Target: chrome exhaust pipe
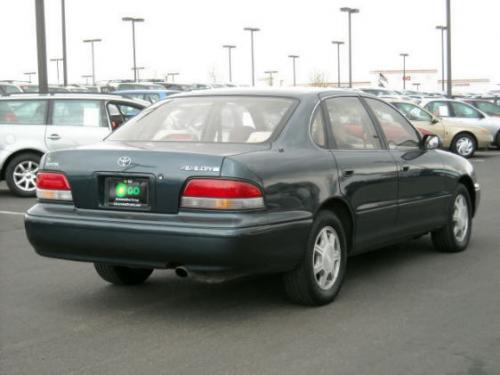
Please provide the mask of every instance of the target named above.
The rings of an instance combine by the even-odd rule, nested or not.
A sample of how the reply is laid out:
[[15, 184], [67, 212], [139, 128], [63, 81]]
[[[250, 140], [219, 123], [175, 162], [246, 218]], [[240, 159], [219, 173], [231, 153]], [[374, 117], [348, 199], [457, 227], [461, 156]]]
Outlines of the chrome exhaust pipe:
[[180, 266], [175, 268], [175, 273], [178, 277], [183, 278], [185, 278], [189, 276], [188, 270], [184, 267]]

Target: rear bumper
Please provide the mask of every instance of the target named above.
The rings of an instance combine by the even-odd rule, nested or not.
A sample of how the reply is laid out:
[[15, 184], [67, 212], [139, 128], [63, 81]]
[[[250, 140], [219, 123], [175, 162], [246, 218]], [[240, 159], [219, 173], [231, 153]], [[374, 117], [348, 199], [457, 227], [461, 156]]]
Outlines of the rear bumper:
[[312, 219], [303, 212], [280, 214], [258, 213], [225, 214], [213, 213], [190, 213], [174, 215], [163, 215], [100, 211], [79, 210], [70, 205], [37, 204], [28, 211], [25, 217], [25, 225], [28, 238], [38, 254], [49, 257], [88, 262], [95, 262], [138, 267], [165, 268], [181, 265], [193, 271], [210, 272], [264, 273], [286, 271], [294, 268], [302, 257]]

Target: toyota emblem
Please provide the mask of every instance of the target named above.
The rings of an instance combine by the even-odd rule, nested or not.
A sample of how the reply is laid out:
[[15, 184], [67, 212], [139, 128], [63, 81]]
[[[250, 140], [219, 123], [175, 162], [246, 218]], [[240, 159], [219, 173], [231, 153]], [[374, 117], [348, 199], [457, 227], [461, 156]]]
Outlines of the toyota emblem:
[[117, 163], [120, 167], [126, 167], [130, 165], [132, 160], [131, 159], [130, 157], [126, 156], [122, 156], [118, 158]]

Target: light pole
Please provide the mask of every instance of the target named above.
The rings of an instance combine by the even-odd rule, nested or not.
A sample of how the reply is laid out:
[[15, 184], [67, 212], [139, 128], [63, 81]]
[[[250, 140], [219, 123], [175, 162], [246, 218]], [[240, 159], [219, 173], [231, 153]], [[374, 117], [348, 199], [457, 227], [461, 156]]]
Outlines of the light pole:
[[410, 56], [409, 55], [408, 53], [400, 53], [400, 56], [403, 57], [403, 90], [407, 89], [406, 88], [406, 57]]
[[57, 84], [59, 85], [60, 82], [59, 77], [59, 62], [64, 60], [62, 59], [64, 58], [53, 58], [49, 60], [52, 62], [56, 62], [57, 76]]
[[86, 39], [82, 41], [85, 43], [90, 43], [91, 45], [91, 50], [92, 68], [92, 83], [95, 87], [95, 66], [94, 47], [94, 43], [103, 41], [101, 40], [103, 39]]
[[44, 0], [35, 0], [36, 26], [37, 54], [38, 80], [38, 88], [40, 94], [48, 94], [48, 82], [47, 65], [46, 42], [45, 17], [44, 4]]
[[332, 41], [332, 44], [336, 44], [337, 46], [337, 58], [338, 82], [337, 87], [339, 87], [339, 89], [341, 84], [340, 71], [340, 46], [344, 44], [344, 42], [342, 41]]
[[85, 84], [88, 85], [89, 83], [88, 79], [91, 78], [93, 78], [93, 75], [82, 75], [81, 77], [85, 79]]
[[447, 23], [446, 27], [447, 31], [447, 96], [451, 98], [452, 94], [452, 70], [451, 39], [451, 0], [446, 0], [446, 7]]
[[171, 73], [167, 73], [167, 80], [168, 82], [168, 77], [171, 77], [172, 79], [172, 83], [176, 82], [175, 81], [175, 76], [177, 76], [181, 73], [175, 72], [169, 72]]
[[134, 70], [135, 73], [134, 74], [136, 77], [136, 82], [140, 81], [139, 72], [140, 70], [144, 70], [146, 68], [142, 67], [133, 67], [130, 69]]
[[420, 85], [422, 84], [418, 83], [414, 83], [411, 85], [415, 86], [417, 91], [419, 91]]
[[441, 52], [442, 58], [441, 67], [442, 75], [441, 84], [442, 92], [446, 91], [445, 90], [445, 78], [444, 80], [445, 75], [444, 70], [445, 70], [444, 63], [445, 59], [444, 44], [444, 33], [447, 28], [446, 27], [446, 26], [439, 25], [435, 27], [437, 28], [435, 29], [441, 30]]
[[359, 9], [346, 7], [343, 7], [339, 9], [343, 12], [347, 12], [348, 14], [348, 30], [349, 52], [349, 88], [352, 88], [352, 48], [351, 27], [351, 15], [359, 13]]
[[36, 72], [24, 72], [23, 74], [28, 76], [29, 83], [32, 83], [31, 76], [36, 74]]
[[272, 86], [273, 86], [273, 74], [277, 74], [279, 72], [275, 70], [271, 71], [265, 71], [264, 73], [269, 75], [269, 85]]
[[223, 45], [222, 47], [227, 49], [228, 51], [228, 60], [229, 78], [229, 82], [232, 83], [232, 58], [231, 53], [232, 49], [236, 48], [236, 46], [234, 45]]
[[289, 55], [288, 57], [292, 59], [293, 73], [293, 86], [296, 86], [296, 59], [300, 57], [299, 55]]
[[61, 13], [62, 29], [61, 27], [62, 33], [62, 49], [63, 57], [62, 55], [63, 69], [63, 82], [64, 86], [68, 86], [67, 69], [67, 60], [66, 39], [66, 25], [65, 4], [65, 0], [61, 0]]
[[133, 54], [133, 66], [134, 76], [134, 80], [136, 83], [138, 79], [137, 76], [136, 54], [135, 31], [135, 23], [140, 22], [144, 22], [144, 18], [127, 17], [123, 17], [122, 20], [123, 21], [127, 22], [131, 22], [132, 26], [132, 34]]
[[251, 27], [245, 27], [244, 29], [245, 31], [249, 31], [251, 36], [251, 64], [252, 82], [252, 86], [255, 86], [255, 77], [254, 58], [254, 32], [257, 32], [261, 30], [259, 28]]

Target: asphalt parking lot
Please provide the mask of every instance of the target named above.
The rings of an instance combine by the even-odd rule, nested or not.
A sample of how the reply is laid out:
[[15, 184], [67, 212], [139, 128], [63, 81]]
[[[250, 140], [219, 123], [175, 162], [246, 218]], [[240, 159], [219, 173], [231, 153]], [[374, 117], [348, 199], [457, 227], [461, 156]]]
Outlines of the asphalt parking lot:
[[482, 188], [482, 203], [474, 224], [472, 241], [468, 250], [459, 254], [434, 253], [428, 236], [400, 245], [350, 259], [345, 285], [335, 303], [321, 308], [308, 308], [292, 305], [286, 300], [278, 277], [264, 277], [211, 285], [176, 278], [171, 271], [156, 272], [144, 286], [124, 288], [110, 286], [99, 279], [91, 265], [42, 258], [35, 254], [25, 237], [22, 212], [34, 203], [34, 199], [22, 199], [11, 196], [4, 184], [0, 184], [0, 373], [8, 375], [21, 374], [199, 374], [420, 374], [467, 375], [500, 374], [500, 151], [480, 152], [473, 160]]

